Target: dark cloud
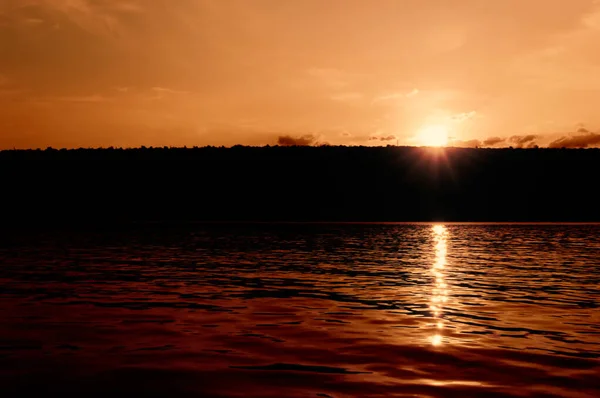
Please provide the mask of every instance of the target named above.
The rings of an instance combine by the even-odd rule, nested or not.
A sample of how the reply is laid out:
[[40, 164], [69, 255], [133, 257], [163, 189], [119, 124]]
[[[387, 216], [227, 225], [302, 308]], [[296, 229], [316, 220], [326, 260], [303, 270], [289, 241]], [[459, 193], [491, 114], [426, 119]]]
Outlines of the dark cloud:
[[486, 146], [493, 146], [497, 144], [502, 143], [506, 141], [506, 138], [495, 137], [491, 137], [483, 141], [483, 145]]
[[[562, 137], [554, 141], [549, 144], [549, 148], [586, 148], [592, 146], [600, 146], [600, 134], [590, 133], [584, 129], [586, 134], [573, 135], [569, 136]], [[582, 130], [581, 127], [578, 131]]]
[[521, 136], [515, 135], [511, 137], [510, 137], [508, 141], [512, 144], [512, 146], [519, 148], [531, 148], [536, 146], [535, 140], [539, 137], [536, 135], [527, 135]]
[[376, 141], [374, 140], [383, 141], [392, 141], [397, 139], [397, 137], [393, 135], [388, 135], [390, 136], [373, 136], [369, 137], [369, 141]]
[[277, 140], [277, 144], [281, 146], [312, 146], [324, 144], [322, 143], [318, 142], [318, 138], [312, 134], [306, 134], [306, 135], [295, 137], [288, 135], [283, 136], [279, 136]]

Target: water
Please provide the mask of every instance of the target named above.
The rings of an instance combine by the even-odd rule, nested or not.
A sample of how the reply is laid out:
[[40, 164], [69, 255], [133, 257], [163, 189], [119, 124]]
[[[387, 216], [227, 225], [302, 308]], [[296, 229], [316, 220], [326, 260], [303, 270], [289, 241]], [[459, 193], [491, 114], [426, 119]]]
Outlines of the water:
[[317, 224], [313, 225], [238, 225], [132, 228], [113, 230], [12, 233], [3, 237], [0, 252], [0, 391], [13, 395], [56, 392], [102, 396], [118, 392], [144, 396], [267, 397], [330, 397], [437, 396], [600, 397], [600, 225], [353, 225]]

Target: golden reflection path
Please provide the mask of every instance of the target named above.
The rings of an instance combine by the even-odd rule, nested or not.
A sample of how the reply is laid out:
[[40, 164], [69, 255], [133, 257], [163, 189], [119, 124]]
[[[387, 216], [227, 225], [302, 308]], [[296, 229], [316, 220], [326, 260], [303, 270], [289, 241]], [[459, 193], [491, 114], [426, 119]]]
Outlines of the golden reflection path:
[[434, 332], [430, 339], [432, 345], [437, 346], [443, 344], [443, 330], [444, 326], [443, 311], [444, 305], [448, 299], [448, 287], [445, 278], [444, 272], [446, 267], [447, 243], [447, 239], [448, 233], [447, 228], [443, 225], [434, 225], [432, 229], [435, 248], [435, 260], [431, 268], [431, 272], [435, 278], [432, 291], [432, 297], [430, 303], [430, 307], [434, 321]]

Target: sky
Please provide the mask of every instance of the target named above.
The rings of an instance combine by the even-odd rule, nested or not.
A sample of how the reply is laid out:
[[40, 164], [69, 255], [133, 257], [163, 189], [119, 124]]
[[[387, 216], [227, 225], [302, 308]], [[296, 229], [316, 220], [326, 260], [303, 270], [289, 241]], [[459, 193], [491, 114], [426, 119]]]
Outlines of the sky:
[[423, 145], [423, 135], [442, 130], [454, 146], [600, 146], [600, 50], [600, 0], [123, 0], [0, 0], [0, 148], [174, 146], [300, 144], [365, 145]]

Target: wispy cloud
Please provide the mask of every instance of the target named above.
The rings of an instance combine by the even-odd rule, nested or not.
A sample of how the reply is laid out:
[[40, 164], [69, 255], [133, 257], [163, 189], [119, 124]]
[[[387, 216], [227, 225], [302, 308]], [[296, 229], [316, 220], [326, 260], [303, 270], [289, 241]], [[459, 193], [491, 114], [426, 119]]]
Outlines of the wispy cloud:
[[474, 118], [478, 115], [476, 111], [469, 111], [471, 112], [466, 112], [457, 114], [453, 116], [452, 115], [452, 120], [456, 121], [457, 122], [463, 122]]
[[388, 135], [386, 136], [371, 136], [367, 139], [370, 141], [376, 141], [387, 142], [397, 140], [397, 137], [394, 135]]
[[419, 90], [415, 88], [405, 95], [405, 97], [410, 98], [415, 96], [419, 94], [420, 91]]
[[[17, 8], [22, 8], [34, 6], [43, 9], [55, 11], [66, 17], [72, 23], [89, 32], [97, 34], [113, 34], [120, 24], [121, 17], [128, 14], [144, 12], [144, 3], [139, 0], [121, 0], [117, 1], [107, 0], [19, 0], [20, 4]], [[47, 22], [42, 19], [37, 17], [29, 17], [22, 20], [29, 25], [37, 25]], [[2, 5], [0, 2], [0, 10]]]
[[107, 102], [111, 98], [96, 94], [91, 95], [71, 96], [67, 96], [45, 97], [36, 99], [35, 102], [43, 102], [50, 103], [55, 102], [78, 103], [96, 103]]
[[170, 94], [189, 94], [189, 92], [187, 91], [173, 89], [162, 87], [152, 87], [152, 91], [159, 93]]
[[410, 91], [406, 92], [407, 91], [401, 92], [394, 92], [381, 95], [378, 96], [373, 99], [372, 103], [378, 103], [391, 101], [395, 101], [403, 99], [410, 98], [417, 96], [421, 91], [415, 88]]
[[148, 99], [155, 100], [159, 100], [167, 98], [167, 97], [184, 95], [191, 94], [190, 92], [182, 90], [178, 90], [164, 87], [160, 87], [152, 87], [151, 90], [152, 93], [148, 96]]
[[44, 20], [40, 18], [24, 18], [22, 21], [24, 24], [32, 26], [36, 26], [45, 23], [45, 20]]
[[120, 0], [116, 1], [112, 0], [22, 0], [22, 6], [33, 5], [42, 5], [60, 10], [70, 14], [75, 13], [81, 13], [88, 14], [100, 12], [109, 13], [119, 12], [128, 13], [138, 13], [144, 11], [144, 1], [140, 0]]

